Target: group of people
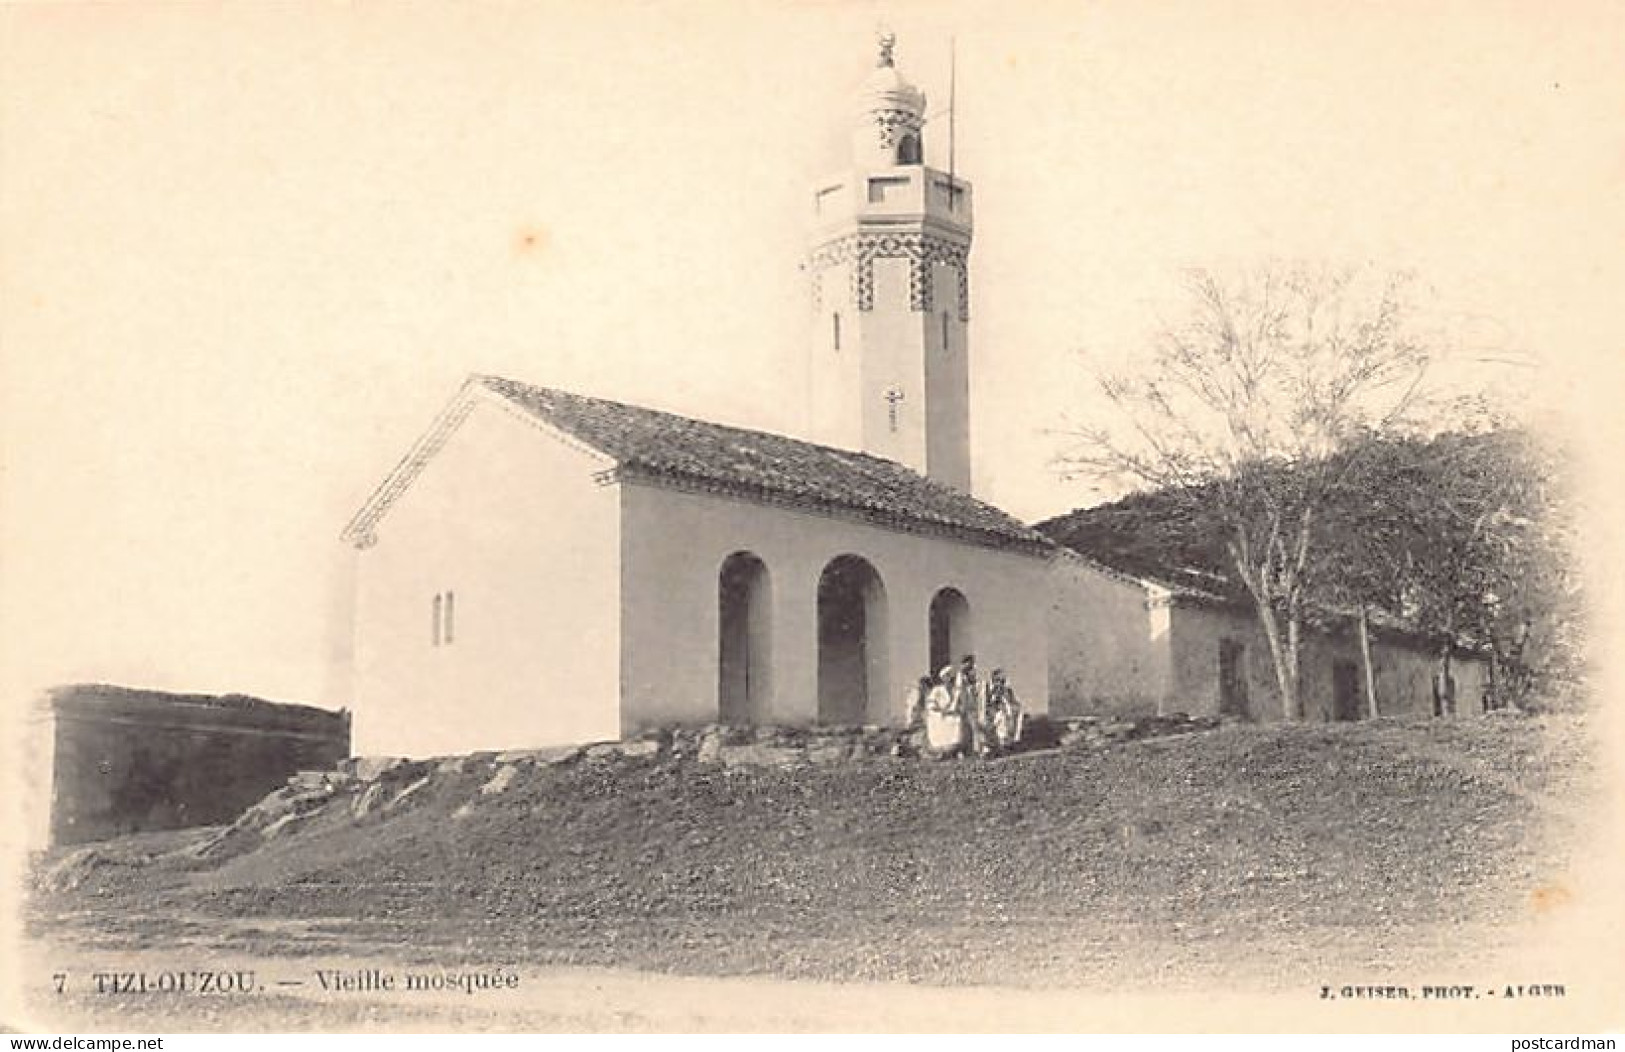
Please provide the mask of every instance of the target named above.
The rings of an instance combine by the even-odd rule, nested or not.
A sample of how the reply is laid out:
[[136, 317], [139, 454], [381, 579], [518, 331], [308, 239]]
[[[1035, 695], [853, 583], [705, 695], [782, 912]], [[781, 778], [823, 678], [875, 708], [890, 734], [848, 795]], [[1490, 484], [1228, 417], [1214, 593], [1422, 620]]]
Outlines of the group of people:
[[968, 754], [992, 756], [1010, 749], [1020, 740], [1025, 716], [1003, 669], [995, 669], [985, 682], [979, 677], [973, 655], [966, 655], [958, 665], [948, 664], [934, 674], [921, 677], [907, 701], [908, 723], [911, 729], [923, 725], [927, 747], [932, 755], [943, 758]]

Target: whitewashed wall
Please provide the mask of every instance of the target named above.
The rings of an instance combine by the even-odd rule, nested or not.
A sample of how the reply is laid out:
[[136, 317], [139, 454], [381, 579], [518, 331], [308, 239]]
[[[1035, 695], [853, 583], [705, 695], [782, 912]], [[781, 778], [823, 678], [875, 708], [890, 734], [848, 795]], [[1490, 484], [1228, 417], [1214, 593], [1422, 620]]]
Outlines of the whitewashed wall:
[[1145, 715], [1160, 712], [1171, 692], [1171, 657], [1168, 607], [1152, 607], [1147, 587], [1110, 575], [1103, 570], [1063, 553], [1051, 560], [1048, 611], [1051, 712], [1059, 717], [1093, 714]]
[[1045, 558], [883, 528], [841, 518], [715, 495], [683, 492], [633, 481], [622, 483], [622, 540], [624, 730], [662, 724], [707, 722], [717, 719], [720, 566], [731, 553], [748, 550], [764, 562], [771, 577], [773, 678], [772, 721], [811, 724], [817, 716], [817, 587], [826, 564], [845, 553], [861, 556], [879, 573], [886, 595], [885, 687], [870, 722], [894, 722], [901, 718], [904, 692], [929, 664], [928, 606], [937, 589], [950, 585], [964, 594], [970, 604], [975, 650], [983, 672], [1002, 665], [1030, 711], [1044, 712], [1048, 701]]
[[1220, 702], [1219, 656], [1221, 641], [1232, 640], [1243, 645], [1242, 670], [1246, 689], [1248, 718], [1263, 721], [1280, 718], [1273, 666], [1266, 639], [1255, 618], [1229, 609], [1181, 605], [1172, 610], [1173, 677], [1169, 708], [1193, 715], [1218, 715]]
[[[484, 398], [377, 526], [377, 545], [362, 552], [358, 574], [354, 735], [357, 753], [422, 756], [609, 738], [618, 735], [620, 544], [616, 488], [596, 485], [591, 474], [609, 463], [540, 429], [494, 398]], [[455, 636], [451, 645], [435, 646], [431, 637], [432, 596], [455, 592]]]
[[[1232, 638], [1244, 644], [1250, 718], [1261, 721], [1281, 720], [1274, 670], [1265, 636], [1250, 610], [1180, 605], [1173, 611], [1174, 693], [1168, 704], [1192, 714], [1215, 715], [1219, 710], [1219, 640]], [[1380, 716], [1427, 716], [1433, 713], [1432, 683], [1438, 655], [1425, 647], [1388, 636], [1372, 638], [1372, 659]], [[1349, 662], [1358, 667], [1361, 661], [1357, 637], [1351, 629], [1341, 628], [1331, 633], [1305, 630], [1300, 645], [1300, 691], [1306, 720], [1323, 721], [1333, 719], [1333, 667], [1335, 662]], [[1486, 663], [1463, 657], [1452, 662], [1458, 690], [1458, 716], [1479, 715]], [[1358, 682], [1361, 718], [1366, 717], [1363, 672]]]

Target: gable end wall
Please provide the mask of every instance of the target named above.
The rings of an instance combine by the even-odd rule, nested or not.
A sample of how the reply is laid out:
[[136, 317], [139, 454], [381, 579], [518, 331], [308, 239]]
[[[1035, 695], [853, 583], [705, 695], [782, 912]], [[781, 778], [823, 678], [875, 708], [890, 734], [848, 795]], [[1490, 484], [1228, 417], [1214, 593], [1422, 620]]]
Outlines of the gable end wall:
[[[607, 462], [482, 399], [376, 526], [377, 543], [358, 554], [355, 732], [357, 753], [424, 756], [611, 738], [618, 734], [619, 489], [593, 481]], [[433, 596], [446, 591], [456, 594], [452, 643], [437, 647], [432, 640]]]

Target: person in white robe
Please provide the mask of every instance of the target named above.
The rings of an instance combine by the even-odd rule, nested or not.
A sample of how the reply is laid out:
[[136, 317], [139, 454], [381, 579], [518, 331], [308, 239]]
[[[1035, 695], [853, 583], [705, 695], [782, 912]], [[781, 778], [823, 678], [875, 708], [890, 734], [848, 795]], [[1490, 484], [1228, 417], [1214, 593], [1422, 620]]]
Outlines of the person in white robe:
[[928, 747], [939, 757], [957, 755], [965, 746], [965, 721], [956, 682], [957, 676], [954, 665], [944, 667], [929, 691], [926, 702], [925, 721]]

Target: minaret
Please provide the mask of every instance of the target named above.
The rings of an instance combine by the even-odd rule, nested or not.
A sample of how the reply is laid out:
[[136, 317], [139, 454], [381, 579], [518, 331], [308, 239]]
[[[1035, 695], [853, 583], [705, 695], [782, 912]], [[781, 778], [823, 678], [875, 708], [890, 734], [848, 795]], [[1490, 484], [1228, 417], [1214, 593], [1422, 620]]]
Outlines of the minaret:
[[813, 316], [808, 395], [813, 439], [894, 459], [956, 489], [970, 490], [967, 327], [969, 313], [967, 260], [972, 234], [971, 192], [968, 182], [924, 165], [925, 96], [902, 77], [893, 63], [893, 37], [882, 36], [876, 68], [861, 87], [855, 107], [850, 170], [819, 183], [814, 193], [815, 225], [808, 271], [812, 280]]

